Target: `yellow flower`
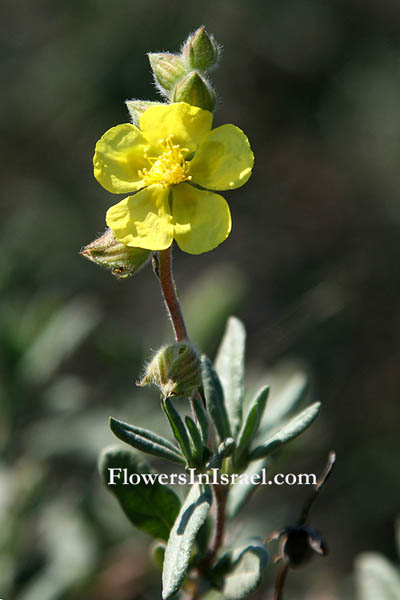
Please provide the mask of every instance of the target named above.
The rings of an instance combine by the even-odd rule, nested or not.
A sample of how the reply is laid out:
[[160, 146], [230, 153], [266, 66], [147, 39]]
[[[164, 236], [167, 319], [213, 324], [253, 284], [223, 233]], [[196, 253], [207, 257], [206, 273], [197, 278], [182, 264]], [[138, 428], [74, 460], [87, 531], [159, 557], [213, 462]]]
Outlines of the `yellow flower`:
[[104, 188], [113, 193], [136, 193], [125, 198], [107, 211], [106, 221], [117, 239], [127, 245], [152, 250], [162, 250], [168, 248], [175, 239], [182, 250], [192, 254], [199, 254], [213, 249], [228, 237], [231, 229], [231, 219], [229, 207], [224, 198], [210, 190], [225, 190], [238, 188], [244, 184], [250, 176], [254, 159], [247, 137], [240, 129], [228, 123], [211, 131], [212, 113], [180, 101], [174, 104], [153, 106], [147, 109], [140, 118], [140, 128], [128, 123], [116, 126], [107, 131], [97, 143], [93, 161], [95, 177]]

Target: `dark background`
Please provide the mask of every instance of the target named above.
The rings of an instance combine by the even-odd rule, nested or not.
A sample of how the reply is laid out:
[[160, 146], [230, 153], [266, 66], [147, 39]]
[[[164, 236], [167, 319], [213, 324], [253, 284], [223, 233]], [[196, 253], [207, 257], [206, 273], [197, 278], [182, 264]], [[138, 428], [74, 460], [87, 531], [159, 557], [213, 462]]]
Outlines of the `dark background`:
[[[399, 348], [400, 6], [398, 0], [288, 0], [274, 1], [216, 0], [212, 2], [71, 0], [67, 2], [9, 0], [1, 3], [1, 68], [2, 216], [0, 223], [1, 363], [0, 573], [0, 596], [25, 600], [126, 600], [159, 598], [159, 580], [144, 550], [150, 538], [134, 533], [100, 485], [95, 467], [98, 450], [114, 441], [107, 425], [108, 414], [163, 430], [156, 393], [135, 388], [145, 358], [170, 336], [156, 281], [149, 267], [134, 278], [122, 282], [78, 256], [79, 249], [103, 231], [105, 209], [117, 200], [98, 185], [91, 174], [94, 143], [107, 128], [128, 120], [124, 99], [157, 99], [145, 52], [177, 51], [189, 33], [203, 23], [224, 47], [220, 67], [212, 76], [219, 99], [214, 124], [235, 123], [247, 133], [256, 156], [254, 174], [245, 188], [226, 194], [232, 210], [233, 230], [228, 240], [215, 251], [195, 258], [175, 250], [176, 277], [190, 331], [201, 349], [213, 356], [227, 316], [234, 312], [248, 327], [248, 387], [300, 368], [310, 373], [312, 398], [324, 402], [318, 422], [276, 462], [276, 471], [319, 472], [331, 448], [338, 453], [337, 468], [313, 512], [313, 523], [329, 541], [330, 555], [291, 577], [293, 599], [330, 600], [353, 598], [352, 570], [355, 556], [363, 550], [376, 550], [396, 561], [394, 523], [399, 507]], [[289, 522], [297, 513], [306, 491], [296, 486], [259, 491], [240, 519], [251, 534], [266, 533]], [[274, 567], [268, 569], [262, 598], [273, 580]]]

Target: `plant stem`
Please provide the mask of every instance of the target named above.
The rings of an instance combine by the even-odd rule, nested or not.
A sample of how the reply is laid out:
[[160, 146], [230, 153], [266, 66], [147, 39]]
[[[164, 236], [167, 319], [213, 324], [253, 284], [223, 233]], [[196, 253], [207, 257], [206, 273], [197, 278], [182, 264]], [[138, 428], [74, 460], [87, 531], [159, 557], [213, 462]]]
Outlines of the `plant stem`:
[[171, 321], [177, 343], [188, 339], [187, 331], [179, 301], [177, 296], [176, 289], [173, 277], [172, 266], [172, 248], [170, 247], [167, 249], [159, 252], [159, 276], [161, 288], [169, 316]]
[[213, 488], [216, 501], [216, 515], [214, 539], [210, 551], [210, 565], [223, 542], [225, 530], [225, 525], [226, 517], [225, 513], [228, 487], [217, 484], [213, 486]]

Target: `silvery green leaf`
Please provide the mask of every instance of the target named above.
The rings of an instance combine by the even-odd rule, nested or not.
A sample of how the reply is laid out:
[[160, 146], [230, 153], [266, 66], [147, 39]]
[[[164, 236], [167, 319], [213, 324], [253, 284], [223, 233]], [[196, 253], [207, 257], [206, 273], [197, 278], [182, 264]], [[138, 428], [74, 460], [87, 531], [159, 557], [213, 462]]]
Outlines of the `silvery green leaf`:
[[358, 600], [400, 600], [400, 573], [399, 569], [394, 567], [385, 557], [377, 553], [371, 552], [366, 552], [358, 556], [355, 563], [355, 568], [357, 595]]
[[201, 366], [203, 386], [207, 408], [210, 415], [216, 428], [221, 441], [231, 436], [230, 426], [224, 400], [224, 394], [220, 380], [209, 359], [203, 355], [201, 361]]
[[249, 484], [242, 484], [232, 485], [227, 499], [226, 511], [229, 518], [235, 517], [240, 510], [247, 502], [258, 486], [250, 483], [252, 476], [257, 475], [262, 476], [263, 469], [266, 469], [267, 465], [267, 460], [263, 458], [257, 461], [252, 461], [242, 475], [246, 475], [249, 481]]
[[[181, 504], [179, 499], [173, 490], [160, 483], [153, 477], [154, 481], [150, 483], [150, 477], [157, 475], [142, 457], [128, 450], [112, 447], [104, 450], [100, 456], [99, 465], [100, 474], [108, 490], [115, 495], [123, 511], [134, 526], [157, 538], [167, 540], [171, 529], [178, 514]], [[128, 474], [148, 475], [149, 483], [145, 483], [144, 478], [134, 485], [124, 485], [123, 470], [118, 480], [115, 476], [115, 485], [109, 485], [111, 468], [122, 470], [126, 468]]]
[[203, 443], [205, 447], [208, 447], [208, 433], [209, 435], [208, 418], [202, 401], [196, 394], [193, 400], [193, 404], [195, 412], [199, 425], [201, 433]]
[[269, 386], [264, 386], [258, 393], [251, 404], [238, 439], [238, 446], [235, 455], [235, 463], [239, 464], [242, 457], [250, 446], [258, 431], [264, 412], [269, 392]]
[[198, 484], [194, 484], [191, 489], [181, 509], [170, 534], [165, 554], [162, 580], [163, 584], [162, 599], [167, 600], [173, 596], [180, 588], [184, 579], [189, 565], [191, 554], [193, 544], [200, 529], [206, 520], [212, 501], [212, 495], [209, 486], [205, 486], [202, 492]]
[[265, 443], [255, 448], [249, 455], [249, 460], [254, 460], [266, 457], [276, 451], [291, 440], [298, 436], [310, 426], [317, 416], [321, 407], [321, 403], [317, 402], [308, 407], [295, 417], [287, 424], [270, 437]]
[[110, 420], [110, 428], [117, 437], [124, 442], [142, 451], [152, 455], [159, 456], [180, 464], [185, 464], [186, 462], [179, 449], [167, 440], [151, 431], [128, 424], [111, 417]]
[[196, 424], [190, 416], [186, 416], [185, 419], [186, 426], [189, 434], [191, 448], [193, 459], [196, 464], [200, 466], [203, 464], [204, 448], [201, 435], [198, 428]]
[[193, 463], [194, 459], [193, 457], [188, 434], [184, 424], [179, 414], [168, 397], [162, 400], [162, 406], [171, 426], [174, 435], [181, 448], [182, 452], [190, 465]]
[[225, 600], [242, 600], [258, 588], [262, 581], [262, 573], [268, 561], [268, 554], [261, 543], [255, 542], [252, 544], [233, 550], [230, 558], [231, 564], [229, 571], [224, 577], [222, 587], [223, 596]]
[[245, 348], [246, 332], [244, 326], [240, 320], [234, 317], [230, 317], [216, 358], [215, 367], [223, 387], [226, 406], [231, 427], [232, 434], [235, 439], [242, 423], [242, 406], [244, 394], [244, 370]]

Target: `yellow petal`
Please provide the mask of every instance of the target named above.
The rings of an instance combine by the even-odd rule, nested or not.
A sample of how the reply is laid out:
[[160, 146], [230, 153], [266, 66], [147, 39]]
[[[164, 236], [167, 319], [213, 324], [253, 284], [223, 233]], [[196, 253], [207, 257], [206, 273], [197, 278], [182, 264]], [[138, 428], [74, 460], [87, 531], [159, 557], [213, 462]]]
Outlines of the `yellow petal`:
[[110, 128], [100, 139], [97, 143], [93, 160], [94, 166], [94, 174], [99, 183], [107, 190], [113, 193], [126, 193], [138, 190], [144, 185], [138, 171], [149, 166], [149, 162], [145, 159], [145, 148], [149, 145], [140, 130], [131, 124], [127, 123]]
[[106, 214], [106, 223], [112, 230], [116, 238], [127, 245], [152, 250], [162, 250], [168, 248], [172, 243], [174, 229], [168, 201], [170, 189], [158, 184], [149, 186], [136, 194], [128, 197], [110, 208]]
[[212, 250], [227, 238], [231, 229], [231, 218], [228, 204], [222, 196], [208, 191], [199, 190], [188, 184], [183, 183], [173, 187], [173, 206], [172, 211], [175, 224], [175, 232], [174, 237], [182, 250], [191, 254], [198, 254]]
[[189, 152], [195, 151], [203, 138], [210, 131], [212, 124], [212, 113], [202, 109], [183, 102], [166, 105], [159, 105], [151, 107], [144, 112], [140, 119], [140, 126], [146, 139], [156, 147], [160, 139], [165, 139], [172, 135], [173, 144], [177, 144], [182, 148], [188, 148]]
[[245, 184], [250, 177], [254, 161], [254, 156], [247, 137], [239, 128], [231, 124], [225, 124], [211, 131], [203, 140], [190, 164], [190, 174], [194, 182], [208, 189], [219, 190], [235, 189]]

